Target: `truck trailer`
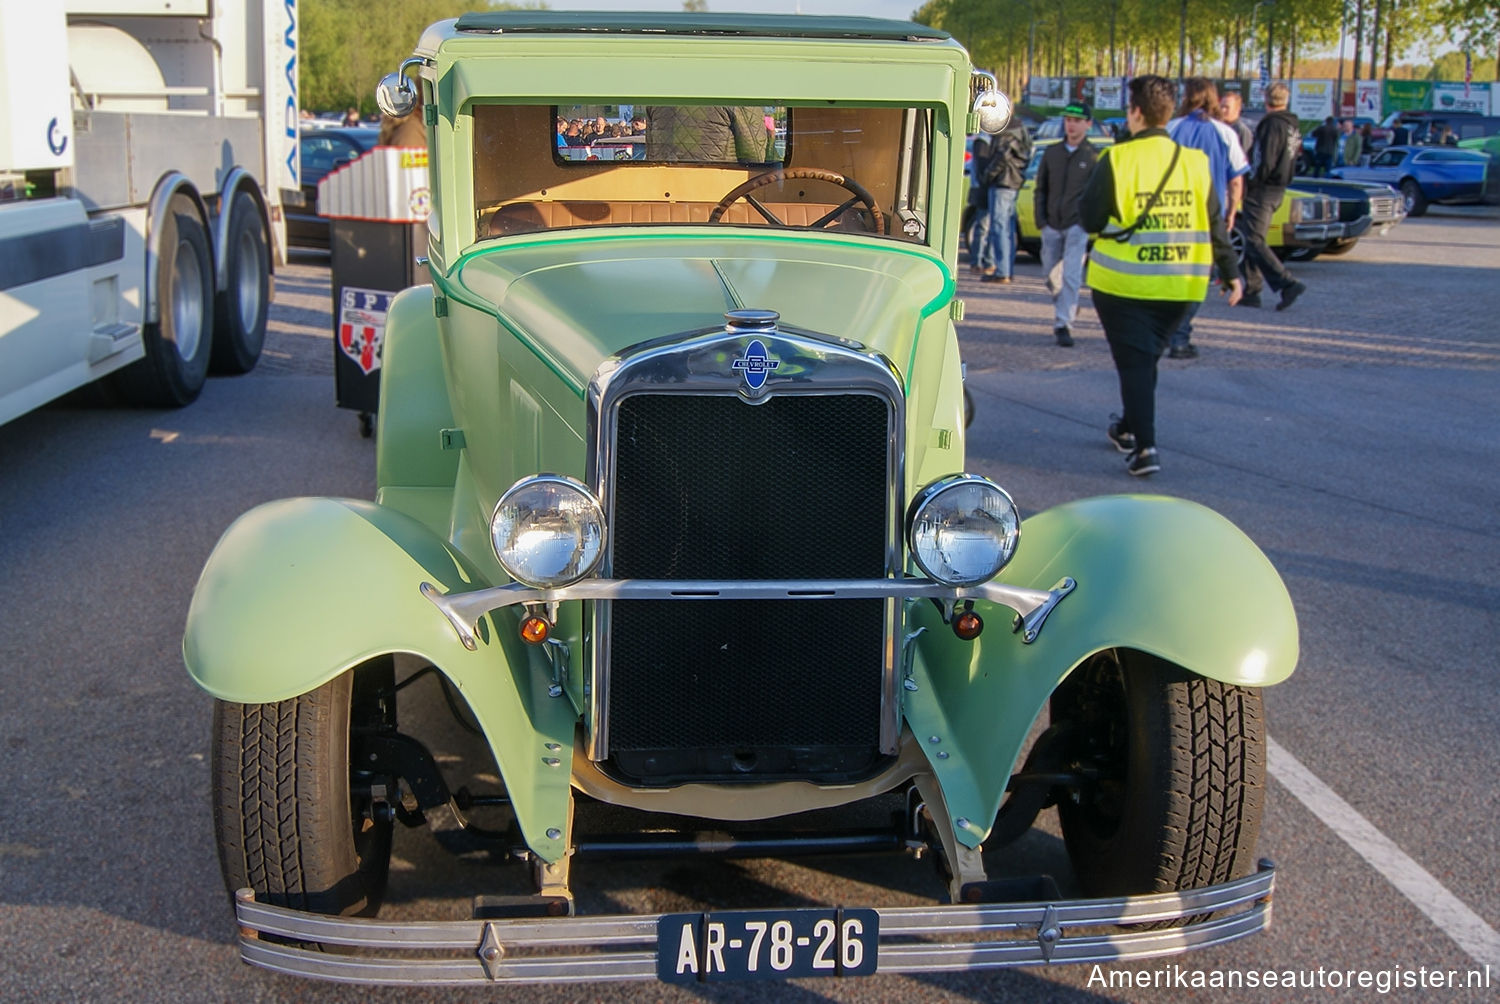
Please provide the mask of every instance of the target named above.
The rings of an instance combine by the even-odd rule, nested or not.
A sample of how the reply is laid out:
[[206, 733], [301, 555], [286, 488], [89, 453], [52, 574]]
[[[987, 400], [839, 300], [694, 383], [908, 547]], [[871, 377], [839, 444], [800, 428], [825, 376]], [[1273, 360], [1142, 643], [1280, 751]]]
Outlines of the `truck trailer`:
[[282, 193], [298, 191], [297, 8], [296, 0], [0, 0], [0, 423], [103, 377], [119, 400], [144, 406], [179, 407], [196, 399], [209, 372], [245, 373], [256, 365], [263, 342], [275, 266], [286, 261]]

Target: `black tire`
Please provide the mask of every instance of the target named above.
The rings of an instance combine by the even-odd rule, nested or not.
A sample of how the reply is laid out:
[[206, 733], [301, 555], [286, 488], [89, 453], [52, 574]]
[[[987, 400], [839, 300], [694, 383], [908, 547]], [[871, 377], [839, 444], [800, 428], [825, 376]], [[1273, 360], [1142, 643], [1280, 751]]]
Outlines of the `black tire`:
[[1322, 254], [1329, 256], [1340, 256], [1348, 254], [1358, 244], [1358, 238], [1354, 239], [1343, 239], [1332, 241], [1323, 249]]
[[227, 219], [226, 264], [226, 288], [216, 296], [211, 371], [222, 374], [243, 374], [254, 368], [262, 351], [267, 323], [270, 289], [270, 255], [265, 227], [254, 197], [241, 189], [232, 198]]
[[1243, 269], [1245, 262], [1246, 239], [1242, 230], [1237, 226], [1230, 229], [1229, 234], [1231, 246], [1236, 258], [1237, 265]]
[[1303, 262], [1310, 261], [1316, 258], [1325, 251], [1326, 245], [1314, 245], [1299, 247], [1289, 247], [1277, 249], [1277, 253], [1284, 261]]
[[1400, 189], [1406, 204], [1407, 211], [1406, 215], [1410, 217], [1420, 217], [1426, 213], [1428, 206], [1428, 201], [1422, 192], [1420, 186], [1415, 179], [1407, 178], [1401, 182]]
[[145, 356], [113, 374], [113, 385], [127, 402], [150, 407], [183, 407], [197, 398], [206, 379], [211, 355], [214, 296], [213, 264], [208, 235], [192, 199], [180, 192], [172, 197], [162, 218], [152, 224], [160, 226], [159, 259], [155, 296], [160, 320], [143, 328]]
[[212, 749], [214, 821], [222, 874], [229, 893], [246, 886], [255, 890], [259, 901], [322, 914], [373, 916], [385, 892], [391, 846], [392, 822], [372, 820], [366, 812], [369, 777], [352, 780], [349, 750], [351, 728], [377, 728], [394, 714], [394, 683], [390, 660], [382, 660], [343, 674], [308, 694], [269, 704], [216, 703]]
[[974, 420], [976, 412], [974, 400], [965, 386], [962, 393], [963, 399], [963, 407], [964, 429], [970, 428]]
[[1094, 657], [1060, 686], [1052, 701], [1052, 720], [1075, 722], [1074, 767], [1097, 770], [1098, 778], [1058, 805], [1066, 845], [1081, 889], [1087, 896], [1114, 896], [1186, 890], [1217, 884], [1248, 873], [1257, 865], [1254, 853], [1263, 807], [1266, 757], [1264, 720], [1260, 692], [1198, 677], [1160, 659], [1131, 651], [1110, 651]]

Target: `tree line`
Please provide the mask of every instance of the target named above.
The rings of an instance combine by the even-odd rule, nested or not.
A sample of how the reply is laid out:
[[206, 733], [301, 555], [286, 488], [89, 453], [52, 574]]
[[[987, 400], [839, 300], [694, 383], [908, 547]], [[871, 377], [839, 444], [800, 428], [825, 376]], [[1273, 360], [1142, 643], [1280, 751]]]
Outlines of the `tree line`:
[[1258, 77], [1262, 58], [1269, 52], [1267, 72], [1277, 78], [1293, 78], [1310, 51], [1336, 49], [1341, 38], [1351, 41], [1354, 55], [1344, 63], [1349, 79], [1383, 79], [1418, 43], [1440, 41], [1468, 47], [1475, 59], [1475, 80], [1500, 76], [1500, 3], [1495, 0], [928, 0], [911, 15], [914, 21], [948, 31], [968, 48], [976, 64], [992, 69], [1012, 94], [1019, 94], [1029, 76], [1111, 76], [1156, 73], [1171, 77], [1194, 75], [1230, 78]]
[[[1470, 48], [1476, 81], [1500, 77], [1500, 0], [928, 0], [911, 15], [914, 21], [946, 30], [967, 47], [977, 65], [993, 70], [1009, 93], [1019, 95], [1029, 76], [1112, 76], [1149, 73], [1237, 78], [1256, 77], [1269, 40], [1271, 57], [1268, 73], [1277, 78], [1294, 78], [1310, 51], [1336, 48], [1342, 35], [1355, 43], [1352, 60], [1346, 60], [1347, 79], [1383, 78], [1420, 42], [1442, 40]], [[408, 0], [375, 6], [364, 0], [302, 0], [300, 83], [302, 107], [324, 111], [356, 107], [364, 114], [374, 113], [374, 85], [410, 54], [422, 31], [430, 24], [477, 9], [545, 8], [545, 3], [486, 2], [482, 0]], [[1463, 56], [1449, 53], [1438, 61], [1442, 71], [1461, 75]], [[685, 10], [708, 10], [707, 0], [684, 0]]]

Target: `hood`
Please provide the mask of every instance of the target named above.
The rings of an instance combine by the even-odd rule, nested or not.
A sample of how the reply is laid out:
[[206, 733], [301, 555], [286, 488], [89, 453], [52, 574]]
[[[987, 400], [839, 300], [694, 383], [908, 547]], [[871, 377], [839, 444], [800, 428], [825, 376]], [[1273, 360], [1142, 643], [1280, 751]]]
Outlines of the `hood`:
[[469, 253], [439, 285], [442, 292], [495, 315], [505, 326], [584, 389], [603, 360], [631, 346], [674, 334], [722, 326], [726, 309], [751, 308], [778, 310], [785, 325], [848, 339], [885, 355], [905, 375], [921, 320], [947, 306], [955, 288], [945, 264], [926, 249], [895, 243], [793, 233], [756, 234], [655, 230], [645, 237], [638, 230], [515, 240]]

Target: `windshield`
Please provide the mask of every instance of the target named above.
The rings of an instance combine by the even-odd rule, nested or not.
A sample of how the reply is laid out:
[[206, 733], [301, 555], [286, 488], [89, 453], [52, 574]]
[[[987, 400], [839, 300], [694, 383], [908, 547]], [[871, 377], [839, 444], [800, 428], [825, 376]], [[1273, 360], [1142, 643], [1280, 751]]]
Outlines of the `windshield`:
[[545, 106], [479, 105], [473, 110], [476, 231], [480, 239], [551, 229], [595, 226], [724, 225], [842, 231], [925, 243], [933, 115], [932, 110], [848, 105], [801, 107], [772, 102], [725, 106], [612, 101]]

